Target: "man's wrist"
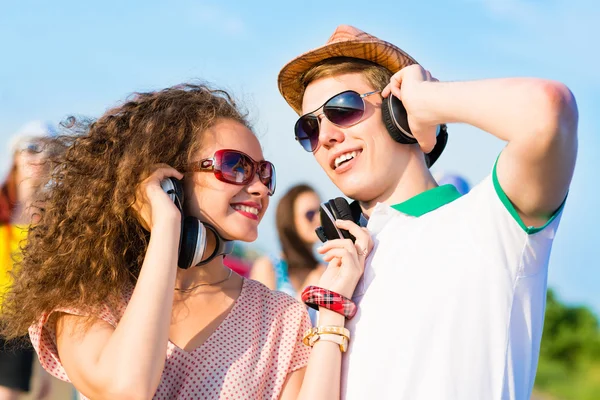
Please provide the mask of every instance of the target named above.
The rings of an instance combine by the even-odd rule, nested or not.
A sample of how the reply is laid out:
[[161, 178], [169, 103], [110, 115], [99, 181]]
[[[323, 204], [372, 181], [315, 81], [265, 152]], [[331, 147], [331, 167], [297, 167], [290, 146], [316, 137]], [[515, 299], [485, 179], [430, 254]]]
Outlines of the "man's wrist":
[[417, 106], [416, 109], [423, 110], [422, 114], [424, 123], [429, 126], [435, 126], [450, 122], [446, 117], [442, 107], [443, 103], [444, 87], [448, 82], [436, 82], [426, 81], [421, 83], [420, 89], [417, 93], [417, 100], [413, 103]]

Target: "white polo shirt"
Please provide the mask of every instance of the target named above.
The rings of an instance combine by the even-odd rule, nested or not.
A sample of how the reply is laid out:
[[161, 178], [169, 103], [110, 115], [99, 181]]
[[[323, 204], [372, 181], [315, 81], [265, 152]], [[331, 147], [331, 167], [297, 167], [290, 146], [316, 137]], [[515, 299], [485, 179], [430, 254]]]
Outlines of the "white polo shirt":
[[453, 186], [447, 185], [432, 189], [393, 207], [377, 204], [367, 224], [375, 246], [367, 261], [364, 275], [352, 297], [359, 306], [357, 315], [346, 324], [351, 332], [350, 348], [344, 356], [342, 368], [342, 399], [456, 400], [529, 399], [535, 378], [544, 317], [548, 259], [562, 208], [542, 228], [527, 228], [500, 187], [494, 172], [462, 198]]

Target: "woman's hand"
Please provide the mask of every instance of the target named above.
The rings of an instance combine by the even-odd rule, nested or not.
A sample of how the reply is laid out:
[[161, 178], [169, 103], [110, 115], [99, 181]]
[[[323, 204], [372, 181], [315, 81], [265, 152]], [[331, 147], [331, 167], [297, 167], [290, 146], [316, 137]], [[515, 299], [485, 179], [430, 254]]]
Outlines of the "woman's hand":
[[177, 207], [161, 187], [160, 182], [164, 179], [171, 177], [179, 179], [183, 179], [183, 174], [165, 164], [158, 164], [153, 172], [139, 184], [136, 190], [136, 200], [132, 207], [137, 214], [141, 224], [146, 229], [151, 232], [153, 227], [160, 221], [167, 221], [180, 220], [182, 214]]
[[337, 219], [336, 226], [340, 229], [348, 230], [356, 239], [354, 243], [349, 239], [340, 239], [330, 240], [324, 243], [317, 251], [323, 255], [323, 259], [329, 263], [319, 282], [320, 287], [336, 292], [350, 299], [357, 284], [364, 271], [365, 260], [374, 246], [370, 235], [367, 229], [360, 227], [352, 221]]

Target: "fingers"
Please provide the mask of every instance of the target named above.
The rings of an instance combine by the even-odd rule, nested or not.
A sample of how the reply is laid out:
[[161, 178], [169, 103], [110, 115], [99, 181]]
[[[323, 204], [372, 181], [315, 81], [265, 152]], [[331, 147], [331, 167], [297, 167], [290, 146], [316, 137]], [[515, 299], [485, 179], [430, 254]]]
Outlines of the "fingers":
[[155, 170], [143, 181], [148, 181], [156, 178], [159, 182], [164, 179], [168, 177], [173, 177], [181, 180], [184, 176], [182, 173], [171, 167], [166, 164], [155, 164]]
[[324, 243], [317, 251], [322, 254], [328, 253], [333, 249], [344, 249], [349, 253], [355, 255], [360, 258], [366, 258], [374, 246], [370, 234], [366, 228], [362, 228], [353, 222], [348, 220], [336, 220], [336, 225], [338, 228], [346, 230], [356, 238], [354, 243], [349, 239], [342, 239], [330, 240]]
[[321, 254], [324, 254], [328, 252], [333, 249], [344, 249], [350, 253], [357, 253], [354, 243], [349, 239], [337, 239], [333, 240], [329, 240], [316, 250]]
[[141, 224], [145, 229], [150, 231], [152, 227], [152, 217], [153, 203], [162, 196], [167, 196], [161, 187], [160, 182], [166, 178], [171, 177], [179, 179], [183, 179], [184, 175], [175, 169], [165, 164], [158, 164], [154, 166], [154, 170], [137, 185], [135, 193], [135, 198], [134, 202], [131, 206]]
[[370, 235], [367, 229], [360, 227], [352, 221], [344, 220], [336, 220], [336, 226], [341, 229], [345, 229], [356, 238], [354, 246], [358, 255], [362, 257], [366, 257], [370, 252], [373, 246], [373, 243]]
[[390, 78], [390, 82], [382, 91], [381, 95], [385, 98], [391, 93], [399, 99], [401, 95], [400, 88], [402, 81], [403, 74], [404, 68], [396, 73]]
[[349, 259], [354, 260], [352, 261], [358, 262], [358, 257], [355, 251], [350, 251], [345, 248], [333, 248], [326, 252], [323, 256], [323, 261], [329, 262], [337, 258], [342, 260]]
[[431, 75], [430, 71], [423, 69], [419, 64], [413, 64], [415, 65], [408, 66], [393, 74], [388, 85], [382, 90], [382, 97], [386, 98], [390, 93], [402, 100], [402, 94], [400, 89], [403, 81], [409, 76], [411, 80], [418, 81], [429, 81], [440, 82]]

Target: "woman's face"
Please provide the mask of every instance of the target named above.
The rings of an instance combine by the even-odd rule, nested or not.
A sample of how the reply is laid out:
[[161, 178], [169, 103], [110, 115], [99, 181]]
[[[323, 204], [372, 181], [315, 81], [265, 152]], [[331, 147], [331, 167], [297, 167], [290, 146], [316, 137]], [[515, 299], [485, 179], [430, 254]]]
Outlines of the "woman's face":
[[300, 237], [304, 242], [312, 244], [319, 240], [314, 230], [320, 226], [320, 217], [319, 212], [320, 200], [316, 193], [312, 192], [302, 192], [296, 199], [294, 203], [294, 220], [297, 231]]
[[[238, 185], [224, 182], [216, 178], [212, 171], [186, 173], [184, 180], [185, 194], [185, 202], [184, 206], [186, 214], [193, 216], [216, 227], [220, 234], [226, 239], [250, 242], [255, 240], [258, 235], [258, 226], [264, 215], [269, 203], [268, 188], [261, 182], [256, 174], [248, 185]], [[256, 161], [264, 160], [261, 147], [255, 135], [244, 125], [232, 120], [221, 120], [206, 132], [200, 133], [202, 148], [194, 156], [192, 160], [194, 162], [213, 157], [216, 151], [223, 149], [237, 150], [246, 154]]]
[[49, 167], [49, 163], [46, 162], [50, 152], [48, 146], [42, 138], [24, 139], [18, 143], [15, 153], [15, 163], [17, 167], [17, 181], [19, 185], [24, 183], [30, 187], [36, 187], [44, 184], [48, 179]]

